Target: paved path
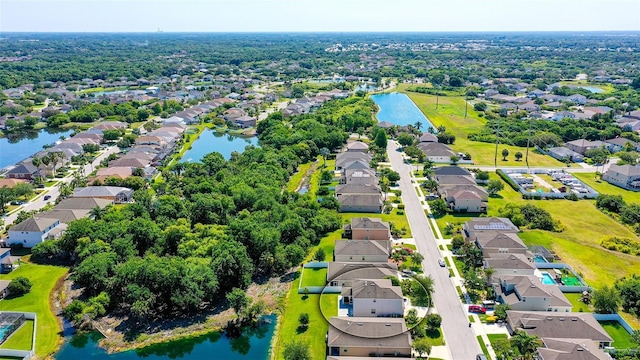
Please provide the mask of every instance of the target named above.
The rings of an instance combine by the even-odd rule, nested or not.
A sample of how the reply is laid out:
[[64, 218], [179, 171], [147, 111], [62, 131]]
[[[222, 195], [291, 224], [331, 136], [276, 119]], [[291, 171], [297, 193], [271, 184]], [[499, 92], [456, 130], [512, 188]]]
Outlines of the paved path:
[[405, 207], [408, 220], [419, 251], [425, 258], [423, 265], [425, 273], [431, 275], [434, 281], [434, 291], [433, 300], [438, 312], [442, 317], [442, 327], [446, 343], [449, 349], [450, 355], [446, 358], [458, 360], [474, 359], [477, 354], [482, 352], [469, 323], [466, 312], [459, 300], [455, 287], [449, 276], [449, 272], [438, 265], [437, 259], [441, 257], [436, 240], [430, 226], [422, 205], [414, 187], [418, 185], [413, 183], [410, 176], [411, 167], [403, 162], [402, 154], [397, 151], [399, 145], [393, 141], [389, 141], [387, 150], [391, 164], [394, 170], [400, 173], [401, 177], [398, 185], [402, 191], [402, 199]]

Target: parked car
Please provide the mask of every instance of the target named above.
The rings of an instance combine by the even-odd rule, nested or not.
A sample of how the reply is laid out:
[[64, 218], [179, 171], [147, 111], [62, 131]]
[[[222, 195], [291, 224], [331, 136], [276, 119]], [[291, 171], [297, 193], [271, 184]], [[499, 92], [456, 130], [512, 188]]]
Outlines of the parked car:
[[440, 258], [438, 259], [438, 263], [441, 267], [445, 267], [446, 265], [446, 263], [444, 259], [442, 258]]
[[45, 184], [38, 184], [37, 188], [41, 189], [44, 188], [45, 188]]
[[45, 201], [49, 200], [50, 198], [51, 200], [51, 195], [45, 195], [44, 198]]
[[476, 313], [485, 314], [486, 312], [486, 308], [482, 306], [478, 305], [469, 305], [469, 312]]
[[476, 356], [476, 360], [487, 360], [487, 357], [483, 354], [477, 354]]

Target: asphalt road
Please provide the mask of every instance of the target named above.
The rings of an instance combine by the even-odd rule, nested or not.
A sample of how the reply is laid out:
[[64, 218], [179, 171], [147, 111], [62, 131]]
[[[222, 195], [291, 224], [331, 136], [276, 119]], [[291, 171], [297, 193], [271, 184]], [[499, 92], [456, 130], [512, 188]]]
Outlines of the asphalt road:
[[[44, 191], [31, 201], [25, 204], [9, 215], [3, 217], [4, 224], [5, 226], [11, 224], [16, 220], [19, 213], [25, 211], [39, 210], [45, 206], [50, 202], [54, 203], [60, 194], [59, 188], [62, 182], [68, 184], [73, 180], [73, 173], [61, 179], [58, 185], [46, 188]], [[119, 148], [116, 146], [111, 146], [106, 149], [90, 164], [85, 165], [82, 174], [87, 175], [91, 173], [100, 163], [104, 159], [111, 154], [119, 152]], [[44, 198], [47, 194], [51, 196], [50, 200], [45, 201]]]
[[405, 210], [412, 233], [416, 241], [418, 250], [424, 257], [423, 266], [425, 273], [431, 275], [434, 281], [434, 291], [433, 298], [434, 304], [442, 318], [442, 327], [446, 343], [451, 354], [451, 359], [460, 360], [473, 360], [477, 354], [482, 353], [473, 330], [468, 326], [469, 322], [464, 308], [460, 301], [455, 287], [451, 281], [448, 270], [439, 266], [437, 261], [440, 255], [435, 238], [414, 187], [410, 178], [410, 166], [404, 163], [401, 153], [397, 151], [399, 146], [395, 141], [389, 141], [387, 151], [392, 168], [399, 173], [402, 179], [398, 182], [402, 195], [402, 200], [405, 205]]

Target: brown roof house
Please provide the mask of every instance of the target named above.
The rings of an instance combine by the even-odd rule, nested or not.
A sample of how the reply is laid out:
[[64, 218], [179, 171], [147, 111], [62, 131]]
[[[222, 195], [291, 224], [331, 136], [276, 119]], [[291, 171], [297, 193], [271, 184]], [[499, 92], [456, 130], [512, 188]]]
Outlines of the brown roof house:
[[245, 115], [234, 119], [233, 123], [237, 126], [244, 129], [256, 126], [257, 119], [255, 117], [247, 116], [249, 115]]
[[389, 240], [391, 237], [389, 222], [384, 222], [379, 218], [352, 218], [351, 223], [344, 226], [343, 228], [345, 237], [349, 239], [358, 240]]
[[611, 346], [613, 340], [593, 316], [591, 313], [574, 312], [566, 313], [526, 311], [519, 311], [509, 310], [507, 313], [507, 327], [510, 333], [517, 331], [524, 331], [530, 335], [535, 335], [540, 338], [565, 339], [587, 339], [597, 343], [599, 348]]
[[340, 212], [373, 213], [382, 213], [384, 203], [381, 194], [345, 194], [338, 197], [338, 201], [340, 205]]
[[352, 169], [350, 170], [345, 170], [341, 175], [339, 182], [341, 184], [361, 184], [365, 185], [369, 184], [374, 185], [378, 185], [379, 181], [375, 171], [371, 169]]
[[133, 201], [133, 190], [128, 188], [109, 186], [92, 186], [88, 187], [81, 187], [74, 189], [73, 193], [70, 197], [75, 198], [96, 198], [110, 200], [116, 203], [127, 203]]
[[537, 360], [611, 360], [612, 358], [609, 354], [598, 348], [598, 343], [592, 341], [588, 339], [565, 339], [543, 338], [542, 341], [542, 347], [537, 348]]
[[493, 278], [497, 279], [502, 275], [534, 275], [537, 268], [536, 267], [532, 259], [523, 254], [505, 253], [493, 253], [488, 257], [484, 258], [484, 269], [490, 268], [494, 270]]
[[352, 142], [347, 144], [346, 151], [349, 152], [358, 152], [367, 153], [369, 148], [369, 147], [366, 143], [359, 141], [355, 141], [357, 142]]
[[37, 167], [29, 163], [23, 163], [18, 165], [9, 171], [7, 173], [8, 178], [13, 179], [17, 179], [32, 180], [37, 177], [43, 175], [41, 170]]
[[391, 253], [391, 240], [335, 240], [334, 257], [333, 261], [342, 262], [356, 262], [379, 263], [386, 263], [388, 260]]
[[444, 198], [450, 209], [456, 212], [472, 212], [479, 213], [487, 211], [488, 201], [488, 194], [484, 189], [474, 185], [461, 185], [459, 186], [448, 186], [444, 188]]
[[398, 272], [398, 268], [396, 263], [370, 263], [362, 262], [358, 263], [350, 262], [329, 262], [327, 273], [327, 282], [330, 286], [343, 287], [351, 287], [354, 281], [358, 279], [383, 279], [389, 276], [397, 276]]
[[328, 356], [351, 357], [355, 356], [366, 357], [400, 357], [411, 358], [411, 348], [412, 342], [410, 334], [403, 318], [342, 317], [332, 317], [329, 321], [330, 325], [327, 336]]

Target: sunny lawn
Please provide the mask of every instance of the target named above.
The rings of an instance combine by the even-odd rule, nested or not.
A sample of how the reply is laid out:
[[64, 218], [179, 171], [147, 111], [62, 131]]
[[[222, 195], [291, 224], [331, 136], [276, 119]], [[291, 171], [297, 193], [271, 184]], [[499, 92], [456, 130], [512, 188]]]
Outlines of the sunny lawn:
[[[495, 144], [471, 141], [467, 139], [469, 134], [480, 131], [486, 122], [485, 118], [480, 118], [472, 106], [468, 106], [468, 116], [464, 118], [465, 108], [465, 101], [463, 97], [456, 97], [440, 96], [438, 100], [438, 109], [435, 110], [436, 96], [411, 92], [407, 92], [408, 84], [400, 84], [397, 90], [408, 95], [418, 107], [436, 127], [443, 126], [457, 137], [452, 149], [457, 152], [470, 153], [475, 165], [495, 165]], [[526, 166], [525, 161], [516, 161], [514, 155], [517, 151], [526, 154], [526, 148], [500, 144], [498, 148], [498, 157], [497, 162], [498, 166]], [[563, 167], [565, 165], [549, 156], [537, 153], [529, 149], [529, 166]], [[502, 161], [501, 153], [504, 148], [510, 151], [506, 161]]]
[[598, 192], [598, 193], [612, 195], [621, 195], [626, 202], [633, 203], [640, 203], [640, 192], [629, 191], [611, 184], [605, 181], [600, 180], [596, 180], [595, 173], [575, 173], [571, 175], [573, 175], [580, 180]]
[[[320, 307], [321, 295], [317, 294], [303, 295], [298, 293], [297, 281], [295, 279], [287, 296], [284, 312], [280, 317], [277, 337], [273, 350], [276, 355], [276, 359], [283, 359], [282, 353], [284, 349], [284, 345], [294, 339], [308, 344], [309, 349], [313, 360], [325, 360], [325, 336], [328, 329], [328, 324], [321, 311]], [[325, 309], [327, 317], [337, 315], [337, 295], [322, 295], [322, 309]], [[300, 331], [298, 318], [303, 313], [309, 314], [309, 325], [306, 331]]]
[[343, 220], [344, 225], [351, 222], [350, 218], [362, 217], [379, 218], [386, 222], [390, 222], [394, 223], [396, 227], [400, 229], [405, 228], [407, 232], [401, 237], [406, 238], [411, 238], [411, 230], [407, 218], [405, 214], [401, 215], [397, 215], [397, 209], [395, 209], [389, 214], [363, 213], [341, 213]]
[[5, 341], [0, 347], [5, 349], [24, 350], [31, 350], [33, 335], [34, 320], [27, 320], [24, 324]]
[[504, 339], [508, 338], [506, 334], [487, 334], [487, 336], [492, 344], [497, 340]]
[[291, 176], [287, 185], [287, 190], [291, 192], [298, 190], [307, 172], [311, 167], [315, 163], [310, 162], [308, 163], [302, 164], [298, 166], [298, 171]]
[[326, 286], [327, 268], [304, 268], [302, 276], [302, 281], [300, 287], [302, 288], [308, 286]]
[[626, 349], [635, 348], [635, 344], [631, 340], [631, 336], [622, 326], [618, 321], [600, 321], [600, 323], [605, 330], [614, 340], [612, 344], [615, 348], [620, 349]]
[[0, 279], [9, 280], [21, 276], [27, 277], [32, 282], [32, 287], [31, 292], [23, 296], [15, 298], [0, 300], [0, 310], [15, 311], [36, 312], [38, 319], [36, 333], [36, 355], [40, 358], [44, 358], [54, 352], [60, 340], [59, 334], [60, 328], [56, 318], [53, 313], [49, 305], [50, 294], [58, 279], [65, 275], [69, 269], [62, 267], [50, 266], [27, 263], [23, 263], [19, 268], [8, 274], [4, 274], [0, 275]]
[[573, 307], [572, 310], [574, 312], [593, 312], [593, 310], [591, 306], [584, 303], [580, 301], [582, 294], [580, 293], [564, 293], [565, 297], [570, 301]]

